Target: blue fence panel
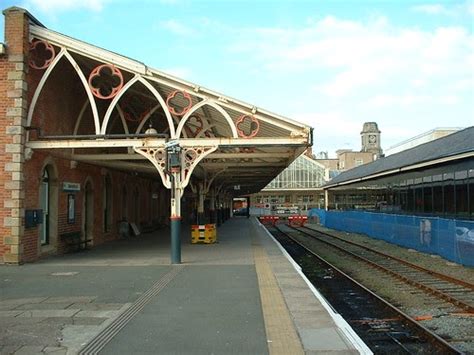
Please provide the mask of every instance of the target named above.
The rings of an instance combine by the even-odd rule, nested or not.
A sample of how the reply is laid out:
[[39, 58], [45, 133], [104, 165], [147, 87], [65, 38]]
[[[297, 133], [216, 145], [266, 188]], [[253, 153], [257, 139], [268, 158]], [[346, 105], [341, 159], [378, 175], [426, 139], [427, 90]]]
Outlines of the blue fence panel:
[[474, 266], [474, 222], [440, 218], [403, 215], [397, 215], [358, 211], [326, 211], [318, 209], [311, 209], [308, 215], [317, 215], [324, 226], [334, 229], [348, 232], [364, 234], [376, 239], [381, 239], [405, 247], [414, 249], [426, 253], [437, 254], [445, 258], [467, 266]]
[[320, 209], [312, 208], [314, 209], [310, 209], [307, 214], [309, 219], [314, 218], [312, 217], [317, 217], [322, 225], [326, 225], [326, 212], [324, 209]]
[[466, 265], [474, 266], [474, 222], [468, 221], [464, 221], [454, 220], [454, 233], [455, 235], [454, 240], [454, 245], [457, 257], [460, 263]]

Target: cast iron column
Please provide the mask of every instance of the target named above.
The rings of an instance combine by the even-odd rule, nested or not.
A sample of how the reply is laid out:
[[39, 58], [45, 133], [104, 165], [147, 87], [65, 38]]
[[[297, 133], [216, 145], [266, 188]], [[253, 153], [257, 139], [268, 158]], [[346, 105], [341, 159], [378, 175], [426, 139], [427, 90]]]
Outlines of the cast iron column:
[[171, 264], [181, 264], [181, 243], [180, 239], [181, 219], [181, 208], [180, 204], [181, 196], [181, 191], [177, 187], [176, 180], [180, 179], [179, 178], [179, 173], [173, 172], [171, 176], [171, 215], [170, 219], [171, 229]]
[[181, 149], [179, 145], [172, 141], [167, 148], [167, 157], [168, 171], [170, 176], [171, 188], [171, 212], [170, 216], [171, 238], [171, 264], [181, 264], [181, 243], [180, 239], [181, 217], [181, 198], [182, 194], [181, 183]]

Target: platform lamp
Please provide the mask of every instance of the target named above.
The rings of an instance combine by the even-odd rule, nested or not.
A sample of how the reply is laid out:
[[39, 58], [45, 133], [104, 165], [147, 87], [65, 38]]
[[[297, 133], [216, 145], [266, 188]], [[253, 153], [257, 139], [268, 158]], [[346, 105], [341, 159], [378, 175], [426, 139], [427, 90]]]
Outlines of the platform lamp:
[[167, 155], [167, 172], [170, 176], [171, 188], [171, 214], [170, 218], [171, 230], [171, 264], [181, 264], [181, 244], [180, 239], [181, 209], [180, 205], [181, 193], [178, 185], [180, 181], [181, 165], [181, 148], [177, 140], [173, 140], [165, 143]]
[[149, 126], [147, 130], [145, 132], [146, 135], [155, 135], [159, 133], [157, 131], [153, 126], [151, 117], [149, 121]]

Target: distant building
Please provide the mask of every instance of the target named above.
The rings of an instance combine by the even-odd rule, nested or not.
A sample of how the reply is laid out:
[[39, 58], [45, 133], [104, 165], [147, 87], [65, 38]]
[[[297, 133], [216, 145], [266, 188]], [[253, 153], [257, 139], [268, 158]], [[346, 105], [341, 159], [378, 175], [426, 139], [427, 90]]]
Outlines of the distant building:
[[421, 144], [429, 142], [456, 132], [462, 129], [458, 127], [453, 127], [449, 128], [436, 128], [429, 131], [408, 139], [396, 144], [392, 146], [386, 150], [385, 155], [387, 156], [409, 149], [417, 146]]
[[374, 160], [382, 156], [383, 153], [381, 147], [381, 131], [379, 130], [376, 122], [366, 122], [363, 126], [363, 130], [360, 132], [361, 136], [361, 152], [368, 152], [373, 154], [376, 156], [371, 160]]
[[325, 166], [328, 170], [326, 176], [329, 179], [337, 175], [342, 171], [349, 170], [355, 167], [369, 163], [384, 155], [381, 146], [381, 133], [376, 122], [367, 122], [363, 124], [363, 128], [360, 133], [361, 137], [361, 151], [354, 151], [351, 149], [341, 149], [336, 151], [337, 158], [333, 159], [328, 159], [327, 152], [321, 152], [317, 154], [316, 161]]
[[318, 162], [305, 154], [302, 154], [263, 189], [259, 193], [251, 195], [251, 213], [256, 214], [275, 213], [276, 207], [293, 206], [298, 206], [301, 211], [316, 207], [324, 207], [324, 195], [323, 197], [321, 186], [329, 180], [326, 176], [328, 169]]
[[361, 137], [362, 146], [360, 151], [353, 151], [349, 149], [341, 149], [337, 151], [337, 158], [329, 160], [327, 151], [319, 151], [315, 157], [310, 147], [286, 169], [257, 194], [251, 195], [251, 214], [275, 213], [275, 208], [297, 206], [301, 212], [314, 207], [322, 207], [324, 203], [324, 195], [321, 186], [344, 171], [372, 162], [382, 155], [380, 136], [381, 132], [375, 122], [366, 122], [363, 126]]

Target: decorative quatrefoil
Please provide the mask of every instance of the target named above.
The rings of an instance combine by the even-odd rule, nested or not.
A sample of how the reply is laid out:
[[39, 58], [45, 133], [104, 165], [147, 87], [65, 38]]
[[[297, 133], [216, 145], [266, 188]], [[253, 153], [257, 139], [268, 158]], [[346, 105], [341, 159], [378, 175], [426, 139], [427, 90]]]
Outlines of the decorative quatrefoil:
[[196, 138], [203, 129], [204, 128], [204, 124], [202, 118], [198, 116], [196, 116], [192, 115], [187, 121], [185, 127], [188, 138]]
[[[237, 134], [238, 132], [239, 137], [246, 138], [251, 138], [257, 135], [259, 131], [260, 127], [259, 121], [253, 116], [251, 115], [241, 115], [236, 122]], [[248, 121], [250, 121], [248, 125], [249, 127], [248, 134], [244, 130], [242, 126], [243, 124], [247, 124]]]
[[[193, 106], [191, 96], [185, 91], [180, 91], [176, 90], [176, 91], [171, 92], [168, 96], [166, 100], [166, 104], [170, 112], [171, 113], [177, 116], [182, 116], [186, 114], [191, 108]], [[187, 105], [183, 107], [181, 111], [177, 110], [172, 106], [171, 105], [171, 100], [178, 96], [182, 96], [188, 103]]]
[[135, 96], [128, 96], [123, 100], [123, 104], [120, 105], [123, 111], [124, 117], [127, 121], [134, 122], [138, 122], [143, 120], [143, 119], [150, 111], [146, 102], [142, 96], [138, 96], [134, 95]]
[[35, 40], [30, 45], [29, 54], [30, 52], [29, 66], [35, 69], [41, 70], [47, 68], [51, 63], [54, 59], [56, 54], [54, 48], [51, 44], [46, 41], [40, 40]]
[[123, 86], [124, 81], [123, 76], [120, 70], [114, 66], [109, 64], [103, 64], [98, 66], [90, 73], [88, 82], [92, 92], [94, 96], [98, 97], [100, 99], [110, 99], [114, 97], [120, 91]]

